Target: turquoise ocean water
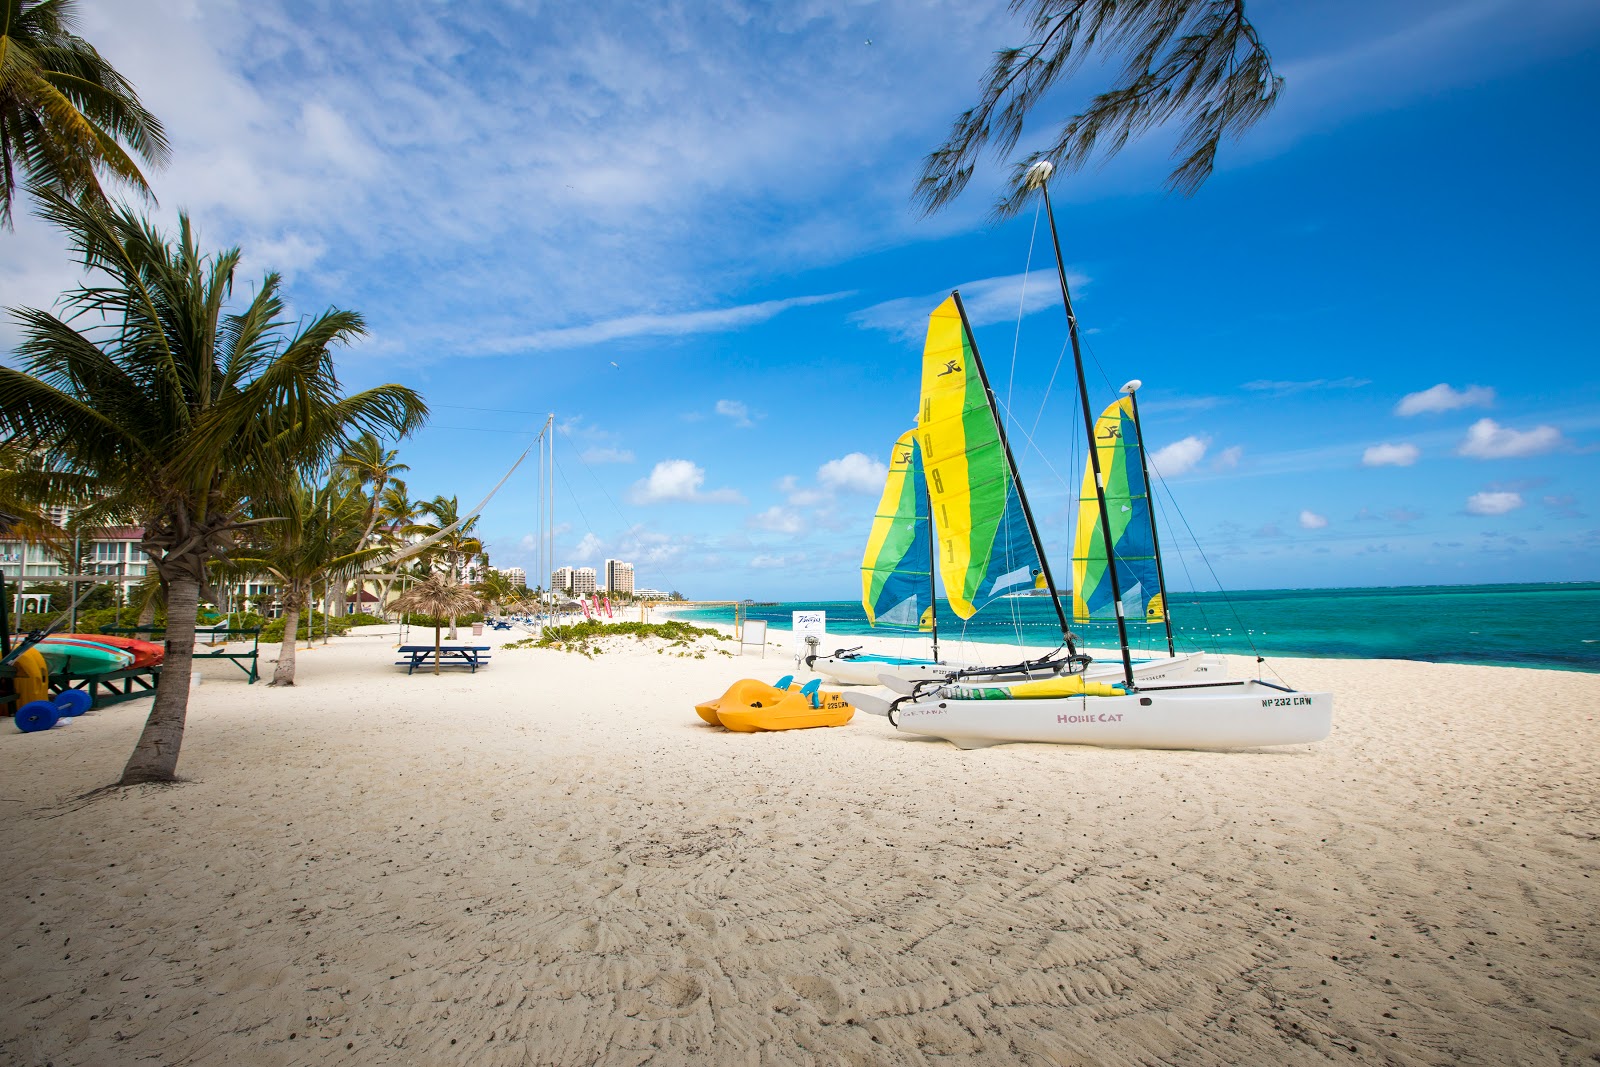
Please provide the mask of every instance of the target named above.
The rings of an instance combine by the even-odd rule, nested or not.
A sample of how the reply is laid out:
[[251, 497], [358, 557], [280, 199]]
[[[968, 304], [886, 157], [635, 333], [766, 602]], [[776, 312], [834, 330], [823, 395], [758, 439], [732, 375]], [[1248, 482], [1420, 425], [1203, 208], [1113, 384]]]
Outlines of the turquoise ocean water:
[[[1347, 658], [1381, 658], [1534, 667], [1600, 672], [1600, 582], [1588, 583], [1407, 587], [1367, 589], [1277, 590], [1220, 593], [1173, 593], [1171, 610], [1178, 650]], [[1052, 645], [1060, 629], [1047, 599], [1019, 598], [999, 601], [965, 622], [941, 612], [940, 634], [983, 642]], [[893, 637], [895, 630], [869, 628], [859, 601], [750, 604], [747, 617], [768, 620], [771, 630], [788, 630], [793, 610], [825, 609], [829, 638], [871, 633]], [[1115, 624], [1075, 624], [1073, 629], [1095, 647], [1116, 646]], [[1160, 630], [1131, 624], [1130, 642], [1142, 648], [1164, 643]], [[689, 609], [680, 618], [732, 622], [732, 607]]]

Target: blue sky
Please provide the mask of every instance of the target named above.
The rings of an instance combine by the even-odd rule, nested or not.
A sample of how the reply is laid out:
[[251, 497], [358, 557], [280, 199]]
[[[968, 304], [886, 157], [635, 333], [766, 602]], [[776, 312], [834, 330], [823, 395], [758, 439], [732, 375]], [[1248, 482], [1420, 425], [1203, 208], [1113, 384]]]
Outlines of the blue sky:
[[[962, 288], [992, 380], [1009, 401], [1025, 480], [1057, 571], [1066, 570], [1070, 507], [1083, 457], [1061, 317], [1032, 211], [998, 226], [988, 220], [1000, 169], [991, 162], [954, 207], [923, 220], [908, 200], [921, 160], [975, 96], [992, 49], [1026, 39], [1002, 3], [794, 3], [278, 2], [81, 0], [81, 26], [168, 125], [175, 161], [153, 177], [163, 219], [188, 209], [209, 245], [245, 248], [244, 285], [271, 268], [285, 273], [297, 314], [339, 305], [365, 314], [371, 336], [338, 358], [349, 388], [395, 380], [421, 389], [435, 410], [430, 428], [400, 446], [412, 495], [481, 499], [552, 411], [558, 419], [558, 564], [633, 559], [640, 583], [704, 598], [850, 598], [889, 446], [915, 412], [921, 325], [951, 287]], [[1221, 157], [1218, 172], [1192, 200], [1163, 192], [1170, 138], [1159, 131], [1105, 166], [1058, 179], [1053, 188], [1099, 408], [1134, 376], [1162, 481], [1174, 586], [1241, 589], [1600, 578], [1600, 363], [1592, 320], [1600, 238], [1592, 103], [1600, 97], [1600, 7], [1588, 1], [1253, 0], [1249, 8], [1288, 83], [1277, 111]], [[47, 307], [76, 277], [57, 234], [19, 213], [16, 234], [0, 236], [0, 303]], [[536, 488], [531, 464], [502, 488], [480, 523], [496, 565], [533, 565]], [[1106, 78], [1091, 68], [1041, 106], [1022, 143], [1036, 144]]]

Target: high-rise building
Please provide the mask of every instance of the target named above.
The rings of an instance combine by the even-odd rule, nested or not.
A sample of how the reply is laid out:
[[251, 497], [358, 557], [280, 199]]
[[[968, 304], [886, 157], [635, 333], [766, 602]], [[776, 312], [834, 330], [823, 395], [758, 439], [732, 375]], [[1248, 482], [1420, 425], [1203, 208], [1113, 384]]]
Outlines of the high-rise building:
[[572, 593], [573, 569], [569, 567], [561, 567], [551, 573], [550, 586], [552, 592]]
[[596, 589], [596, 571], [592, 568], [582, 567], [571, 570], [570, 593], [575, 596], [580, 596], [594, 593]]
[[634, 589], [634, 569], [633, 564], [613, 559], [607, 559], [604, 563], [605, 588], [612, 593], [632, 593]]
[[500, 573], [513, 587], [526, 587], [526, 572], [524, 568], [518, 567], [510, 567], [501, 569]]

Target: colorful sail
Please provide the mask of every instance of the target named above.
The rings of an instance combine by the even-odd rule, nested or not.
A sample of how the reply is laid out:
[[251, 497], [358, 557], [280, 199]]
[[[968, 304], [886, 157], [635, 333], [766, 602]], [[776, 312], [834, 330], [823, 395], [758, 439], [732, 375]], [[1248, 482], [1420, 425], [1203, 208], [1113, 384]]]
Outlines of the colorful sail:
[[1043, 569], [1001, 438], [998, 417], [991, 404], [974, 343], [957, 296], [953, 294], [931, 315], [925, 344], [919, 424], [916, 432], [930, 493], [932, 515], [939, 545], [939, 566], [948, 602], [957, 615], [966, 619], [996, 597], [1045, 587]]
[[[1125, 395], [1106, 409], [1096, 421], [1094, 439], [1105, 488], [1104, 493], [1125, 618], [1133, 620], [1163, 622], [1164, 612], [1153, 534], [1150, 498], [1138, 452], [1139, 441], [1131, 397]], [[1093, 463], [1086, 463], [1073, 554], [1073, 616], [1079, 622], [1115, 618], [1115, 603], [1095, 487]]]
[[926, 482], [914, 431], [907, 431], [897, 440], [891, 454], [884, 490], [871, 529], [862, 564], [863, 603], [869, 625], [881, 624], [926, 630], [933, 624], [931, 549]]

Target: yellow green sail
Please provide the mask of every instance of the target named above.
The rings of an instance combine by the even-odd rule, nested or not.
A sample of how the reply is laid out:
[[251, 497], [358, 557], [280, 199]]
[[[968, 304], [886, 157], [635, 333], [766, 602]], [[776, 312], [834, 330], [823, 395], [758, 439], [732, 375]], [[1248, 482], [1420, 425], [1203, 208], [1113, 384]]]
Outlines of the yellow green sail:
[[908, 430], [898, 438], [892, 450], [884, 489], [870, 532], [862, 564], [863, 604], [869, 625], [883, 624], [926, 630], [933, 628], [933, 584], [927, 488], [914, 431]]
[[1009, 593], [1045, 587], [1042, 565], [1001, 438], [998, 420], [985, 387], [976, 349], [957, 296], [953, 293], [930, 317], [924, 352], [920, 411], [916, 435], [927, 480], [939, 552], [939, 569], [948, 603], [959, 617], [968, 618], [991, 600]]
[[[1124, 395], [1096, 419], [1094, 439], [1104, 486], [1113, 549], [1125, 618], [1160, 623], [1164, 617], [1151, 514], [1151, 503], [1138, 451], [1139, 441], [1131, 397]], [[1073, 620], [1080, 622], [1115, 618], [1115, 604], [1095, 487], [1093, 463], [1086, 461], [1073, 554]]]

